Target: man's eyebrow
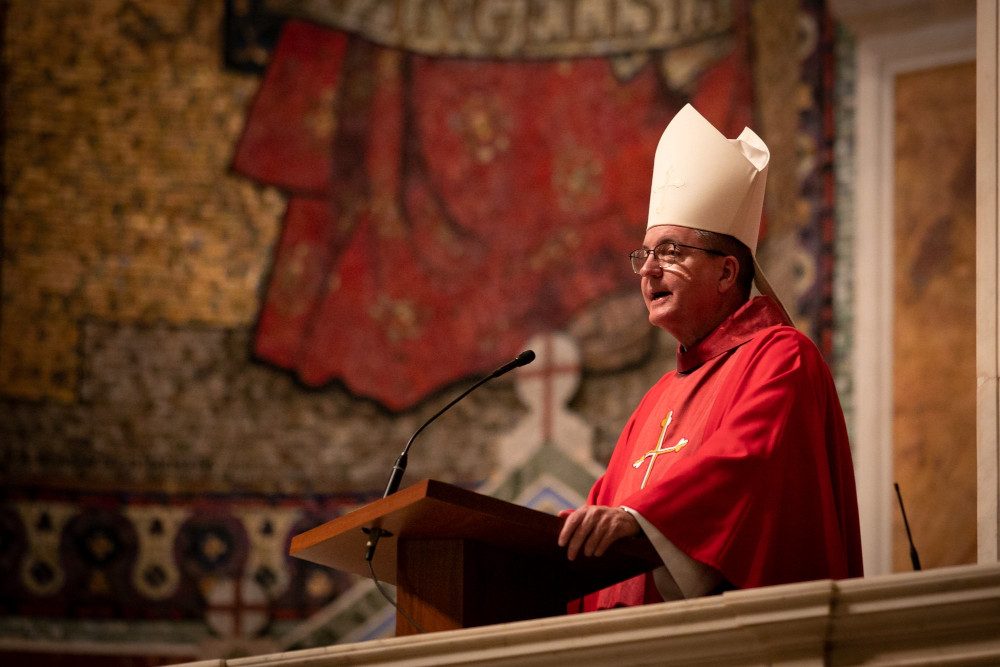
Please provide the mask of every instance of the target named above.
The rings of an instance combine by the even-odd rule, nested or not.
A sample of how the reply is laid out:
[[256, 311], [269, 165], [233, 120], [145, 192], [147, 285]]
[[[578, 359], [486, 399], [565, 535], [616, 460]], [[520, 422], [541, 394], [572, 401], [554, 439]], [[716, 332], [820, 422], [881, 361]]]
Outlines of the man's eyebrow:
[[647, 247], [644, 243], [643, 248], [648, 250], [656, 247], [665, 243], [680, 243], [673, 238], [668, 235], [661, 238], [651, 245], [653, 246]]

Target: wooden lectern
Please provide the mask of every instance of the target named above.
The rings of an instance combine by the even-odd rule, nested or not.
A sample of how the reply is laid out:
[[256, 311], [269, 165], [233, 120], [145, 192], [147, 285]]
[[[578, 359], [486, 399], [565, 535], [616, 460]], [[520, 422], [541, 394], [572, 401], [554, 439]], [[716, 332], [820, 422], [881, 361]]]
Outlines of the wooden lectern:
[[[372, 564], [380, 580], [397, 586], [397, 604], [428, 632], [553, 616], [566, 613], [567, 603], [601, 588], [653, 569], [662, 562], [646, 538], [621, 539], [602, 558], [579, 557], [571, 563], [556, 542], [563, 521], [557, 517], [433, 480], [425, 480], [292, 538], [290, 552], [292, 556], [369, 578], [370, 574], [364, 558], [368, 537], [364, 529], [379, 528], [385, 532], [378, 544]], [[402, 615], [397, 614], [396, 635], [406, 635], [418, 632]]]

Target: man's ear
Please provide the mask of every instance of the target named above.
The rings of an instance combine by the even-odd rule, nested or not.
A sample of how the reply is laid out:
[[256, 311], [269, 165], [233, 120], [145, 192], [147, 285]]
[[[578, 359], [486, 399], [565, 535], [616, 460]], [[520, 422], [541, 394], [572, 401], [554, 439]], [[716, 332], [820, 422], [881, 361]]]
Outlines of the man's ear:
[[719, 293], [725, 293], [734, 288], [737, 283], [739, 272], [739, 263], [735, 256], [728, 255], [723, 258], [722, 268], [719, 277]]

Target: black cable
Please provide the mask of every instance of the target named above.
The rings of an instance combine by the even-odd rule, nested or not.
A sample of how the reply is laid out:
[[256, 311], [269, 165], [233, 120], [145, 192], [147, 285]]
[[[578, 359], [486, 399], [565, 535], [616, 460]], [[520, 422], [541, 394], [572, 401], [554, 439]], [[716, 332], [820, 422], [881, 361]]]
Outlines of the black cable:
[[374, 571], [372, 561], [367, 561], [371, 577], [378, 591], [420, 634], [426, 632], [406, 611], [399, 607], [396, 601], [390, 597], [381, 585]]

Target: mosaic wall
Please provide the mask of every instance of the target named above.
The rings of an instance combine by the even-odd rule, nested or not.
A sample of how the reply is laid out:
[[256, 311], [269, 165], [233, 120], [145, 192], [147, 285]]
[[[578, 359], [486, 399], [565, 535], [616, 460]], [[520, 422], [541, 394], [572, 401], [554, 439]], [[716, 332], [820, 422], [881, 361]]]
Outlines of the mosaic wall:
[[[310, 385], [294, 370], [263, 362], [258, 344], [265, 302], [277, 271], [292, 191], [231, 169], [283, 24], [282, 12], [300, 15], [309, 3], [98, 0], [12, 0], [4, 4], [3, 230], [0, 272], [0, 565], [9, 575], [0, 580], [0, 651], [18, 658], [40, 650], [88, 660], [165, 662], [367, 639], [391, 632], [391, 615], [366, 583], [286, 556], [291, 536], [379, 496], [392, 461], [409, 436], [480, 369], [472, 366], [427, 386], [420, 398], [400, 408], [354, 392], [341, 380]], [[609, 455], [619, 429], [643, 393], [673, 362], [673, 340], [648, 328], [640, 297], [624, 282], [602, 289], [549, 324], [568, 340], [575, 376], [557, 395], [561, 411], [541, 413], [533, 401], [550, 401], [558, 386], [532, 389], [509, 377], [478, 390], [424, 434], [406, 479], [434, 477], [549, 510], [575, 502]], [[819, 0], [763, 0], [751, 3], [714, 2], [705, 22], [726, 19], [730, 27], [682, 57], [671, 44], [649, 44], [677, 81], [698, 82], [698, 72], [677, 64], [715, 63], [742, 39], [754, 58], [734, 63], [751, 75], [754, 116], [772, 148], [767, 230], [760, 261], [805, 330], [830, 352], [831, 131], [828, 115], [830, 34]], [[596, 172], [583, 162], [564, 162], [564, 189], [585, 188]], [[624, 81], [639, 61], [599, 51], [586, 57], [609, 58]], [[380, 44], [387, 49], [427, 54], [421, 44]], [[527, 345], [540, 332], [524, 329], [511, 345]], [[625, 17], [640, 4], [623, 1], [586, 6], [621, 6]], [[694, 88], [677, 87], [668, 103], [677, 104]], [[688, 15], [692, 2], [660, 2]], [[313, 30], [334, 28], [311, 16]], [[372, 26], [339, 26], [362, 33]]]

